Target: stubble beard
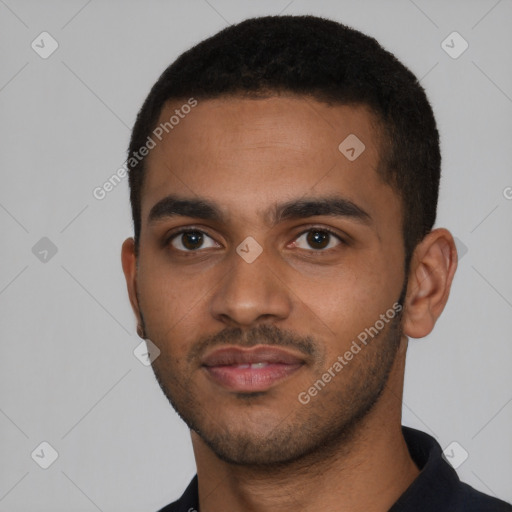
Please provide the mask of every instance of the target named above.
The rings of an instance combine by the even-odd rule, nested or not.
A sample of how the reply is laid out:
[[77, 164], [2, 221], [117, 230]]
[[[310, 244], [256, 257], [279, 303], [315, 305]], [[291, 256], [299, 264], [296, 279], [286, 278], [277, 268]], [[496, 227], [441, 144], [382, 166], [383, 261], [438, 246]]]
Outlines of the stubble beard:
[[[400, 314], [390, 321], [354, 358], [340, 373], [339, 379], [343, 379], [344, 372], [350, 372], [350, 379], [345, 380], [342, 388], [336, 384], [336, 377], [307, 404], [300, 404], [296, 395], [290, 397], [282, 411], [276, 411], [275, 417], [269, 419], [268, 429], [253, 429], [250, 424], [225, 424], [222, 419], [215, 417], [216, 411], [212, 408], [208, 409], [202, 404], [191, 380], [170, 370], [169, 365], [152, 363], [155, 376], [163, 392], [173, 407], [190, 429], [196, 433], [218, 458], [231, 464], [266, 469], [271, 465], [274, 470], [292, 465], [307, 466], [315, 462], [324, 460], [334, 451], [339, 453], [349, 451], [351, 441], [356, 434], [360, 425], [377, 403], [387, 384], [400, 344], [402, 330]], [[241, 393], [236, 398], [244, 407], [250, 407], [253, 397]], [[323, 367], [312, 383], [326, 371]]]

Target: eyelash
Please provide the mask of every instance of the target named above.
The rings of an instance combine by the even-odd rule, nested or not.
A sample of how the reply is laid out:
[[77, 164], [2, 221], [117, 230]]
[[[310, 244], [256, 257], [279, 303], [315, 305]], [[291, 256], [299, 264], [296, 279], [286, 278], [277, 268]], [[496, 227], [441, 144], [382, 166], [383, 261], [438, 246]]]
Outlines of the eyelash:
[[[185, 233], [198, 232], [214, 240], [206, 231], [192, 226], [187, 226], [179, 229], [171, 233], [164, 241], [164, 246], [168, 247], [174, 239], [180, 235]], [[296, 235], [293, 241], [295, 241], [305, 234], [314, 231], [325, 232], [337, 239], [342, 245], [348, 245], [347, 241], [342, 238], [338, 233], [328, 228], [320, 226], [312, 226]], [[336, 248], [324, 249], [310, 249], [310, 252], [317, 253], [315, 254], [327, 253]], [[186, 254], [193, 254], [201, 250], [201, 248], [198, 249], [185, 251], [180, 249], [174, 249], [178, 252]]]

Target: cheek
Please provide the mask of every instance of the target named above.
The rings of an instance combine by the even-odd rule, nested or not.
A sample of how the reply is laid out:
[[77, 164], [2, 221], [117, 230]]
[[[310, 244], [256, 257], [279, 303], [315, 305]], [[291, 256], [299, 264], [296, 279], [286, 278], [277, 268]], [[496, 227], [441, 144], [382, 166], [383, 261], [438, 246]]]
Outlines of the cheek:
[[200, 291], [194, 283], [194, 279], [188, 280], [181, 279], [164, 267], [148, 264], [145, 270], [140, 272], [138, 279], [138, 289], [142, 313], [149, 330], [156, 333], [171, 336], [173, 331], [179, 330], [181, 325], [186, 324], [188, 318], [195, 308], [200, 307]]
[[149, 337], [159, 348], [162, 354], [160, 364], [167, 366], [181, 366], [189, 352], [192, 345], [205, 334], [205, 331], [211, 330], [209, 312], [209, 301], [219, 281], [216, 273], [184, 270], [155, 259], [151, 261], [147, 259], [141, 269], [138, 281], [140, 304]]
[[304, 276], [295, 279], [290, 287], [295, 297], [299, 315], [305, 323], [304, 327], [311, 333], [315, 333], [332, 341], [327, 345], [339, 352], [355, 337], [367, 327], [371, 326], [379, 319], [380, 315], [386, 312], [398, 297], [400, 282], [394, 280], [392, 275], [379, 267], [380, 263], [363, 264], [360, 260], [359, 265], [340, 267], [338, 271], [330, 271], [328, 275]]

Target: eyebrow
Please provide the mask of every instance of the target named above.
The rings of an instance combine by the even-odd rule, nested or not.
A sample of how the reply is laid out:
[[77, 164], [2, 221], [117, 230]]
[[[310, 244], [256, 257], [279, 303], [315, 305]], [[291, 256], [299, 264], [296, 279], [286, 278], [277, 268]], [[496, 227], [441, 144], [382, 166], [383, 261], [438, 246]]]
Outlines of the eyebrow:
[[[266, 223], [272, 226], [286, 220], [301, 219], [317, 216], [327, 216], [348, 218], [368, 225], [372, 224], [372, 217], [362, 208], [348, 199], [337, 196], [315, 197], [293, 200], [273, 206], [265, 215]], [[192, 199], [169, 195], [158, 202], [151, 208], [148, 218], [148, 224], [152, 224], [164, 219], [178, 216], [195, 218], [225, 223], [227, 219], [219, 207], [214, 203], [206, 199]]]

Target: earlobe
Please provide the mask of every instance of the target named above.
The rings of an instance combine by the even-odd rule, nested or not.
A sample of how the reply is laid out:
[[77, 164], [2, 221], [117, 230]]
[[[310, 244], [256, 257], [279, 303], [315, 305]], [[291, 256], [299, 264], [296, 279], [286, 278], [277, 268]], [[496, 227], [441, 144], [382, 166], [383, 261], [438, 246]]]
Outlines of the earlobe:
[[422, 338], [430, 333], [443, 310], [447, 302], [452, 282], [457, 266], [457, 253], [454, 241], [450, 232], [442, 227], [430, 232], [417, 246], [412, 257], [409, 275], [408, 289], [405, 304], [403, 330], [405, 335], [415, 338]]
[[138, 323], [141, 324], [141, 321], [137, 297], [137, 260], [135, 254], [135, 243], [133, 238], [128, 238], [123, 242], [121, 254], [122, 266], [125, 277], [130, 302]]

